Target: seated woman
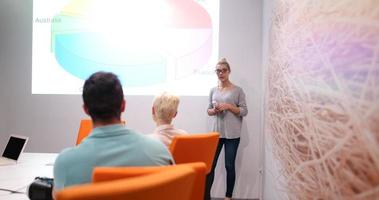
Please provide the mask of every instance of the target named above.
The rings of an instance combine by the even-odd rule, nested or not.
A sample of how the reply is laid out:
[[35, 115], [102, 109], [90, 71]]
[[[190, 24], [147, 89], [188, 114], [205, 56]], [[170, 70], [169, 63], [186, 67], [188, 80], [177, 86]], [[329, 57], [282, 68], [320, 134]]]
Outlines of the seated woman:
[[171, 94], [167, 92], [163, 92], [155, 97], [153, 101], [152, 112], [152, 117], [156, 124], [156, 128], [150, 136], [159, 140], [168, 147], [169, 147], [174, 136], [177, 135], [186, 134], [186, 131], [179, 129], [175, 128], [172, 124], [172, 120], [176, 117], [177, 113], [178, 106], [180, 101], [178, 96]]

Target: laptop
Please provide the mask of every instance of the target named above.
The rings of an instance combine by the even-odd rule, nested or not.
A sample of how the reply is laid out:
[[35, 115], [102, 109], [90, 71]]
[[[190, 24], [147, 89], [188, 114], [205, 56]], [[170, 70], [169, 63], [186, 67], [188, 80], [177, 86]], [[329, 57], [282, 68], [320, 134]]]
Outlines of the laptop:
[[16, 164], [19, 158], [25, 147], [28, 140], [28, 137], [16, 135], [10, 135], [8, 142], [1, 157], [0, 158], [0, 165], [9, 165]]

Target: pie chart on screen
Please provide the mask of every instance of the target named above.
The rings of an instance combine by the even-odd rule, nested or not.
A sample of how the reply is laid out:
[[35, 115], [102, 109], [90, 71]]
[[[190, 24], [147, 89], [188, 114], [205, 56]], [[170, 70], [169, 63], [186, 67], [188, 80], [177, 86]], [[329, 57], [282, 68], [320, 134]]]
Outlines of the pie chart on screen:
[[59, 18], [60, 23], [51, 23], [51, 50], [60, 66], [69, 73], [83, 80], [96, 71], [108, 71], [116, 73], [125, 86], [146, 86], [163, 83], [188, 76], [206, 64], [212, 55], [212, 23], [209, 13], [199, 4], [192, 0], [160, 0], [148, 1], [140, 0], [136, 1], [120, 0], [72, 0], [53, 18]]

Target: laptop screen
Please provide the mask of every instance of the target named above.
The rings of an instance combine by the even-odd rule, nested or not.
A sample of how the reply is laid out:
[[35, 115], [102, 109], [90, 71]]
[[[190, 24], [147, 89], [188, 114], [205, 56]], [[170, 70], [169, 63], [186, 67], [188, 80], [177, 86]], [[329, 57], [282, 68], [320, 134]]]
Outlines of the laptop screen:
[[12, 136], [11, 136], [5, 149], [2, 156], [10, 159], [17, 160], [21, 153], [23, 149], [24, 145], [26, 141], [26, 139], [24, 138], [20, 138]]

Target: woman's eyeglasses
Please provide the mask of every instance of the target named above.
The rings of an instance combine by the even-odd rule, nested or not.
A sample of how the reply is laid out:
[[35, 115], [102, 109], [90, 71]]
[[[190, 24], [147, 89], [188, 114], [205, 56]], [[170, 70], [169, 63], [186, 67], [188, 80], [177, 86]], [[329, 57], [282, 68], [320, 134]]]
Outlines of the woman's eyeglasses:
[[218, 74], [223, 73], [225, 73], [229, 70], [225, 68], [223, 69], [217, 69], [214, 71]]

